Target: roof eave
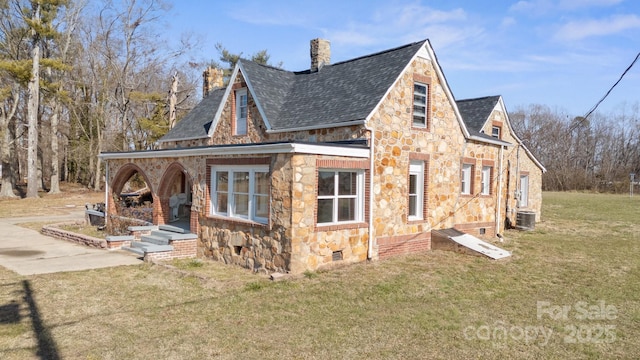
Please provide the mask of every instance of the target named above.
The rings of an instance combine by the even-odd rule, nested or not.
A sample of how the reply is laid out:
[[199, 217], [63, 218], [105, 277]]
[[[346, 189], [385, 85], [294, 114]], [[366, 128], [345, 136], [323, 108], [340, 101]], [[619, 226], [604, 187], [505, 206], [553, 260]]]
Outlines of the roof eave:
[[366, 121], [364, 118], [360, 120], [355, 120], [341, 123], [323, 124], [314, 125], [302, 127], [266, 130], [267, 133], [272, 134], [299, 131], [304, 131], [324, 129], [340, 127], [346, 127], [351, 126], [364, 125]]
[[495, 145], [508, 147], [513, 146], [513, 144], [508, 142], [497, 139], [494, 140], [482, 137], [475, 135], [471, 135], [467, 138], [470, 140], [486, 143]]
[[232, 155], [267, 154], [292, 153], [325, 155], [334, 156], [345, 156], [347, 153], [349, 157], [368, 158], [370, 153], [368, 148], [348, 146], [299, 143], [276, 143], [272, 144], [242, 145], [235, 146], [192, 148], [174, 149], [147, 151], [118, 152], [110, 153], [102, 153], [97, 156], [103, 160], [124, 159], [140, 159], [197, 156]]

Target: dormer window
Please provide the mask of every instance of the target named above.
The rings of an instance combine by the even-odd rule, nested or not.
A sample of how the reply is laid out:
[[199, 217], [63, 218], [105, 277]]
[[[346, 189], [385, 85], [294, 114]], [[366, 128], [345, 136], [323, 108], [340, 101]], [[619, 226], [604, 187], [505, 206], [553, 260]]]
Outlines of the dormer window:
[[235, 120], [235, 130], [234, 135], [247, 135], [247, 89], [240, 89], [235, 92], [236, 99], [235, 100], [235, 111], [236, 115]]
[[427, 120], [428, 98], [428, 85], [426, 84], [414, 82], [413, 113], [413, 126], [418, 127], [427, 128]]
[[492, 126], [492, 133], [491, 135], [492, 137], [500, 139], [501, 137], [501, 128], [498, 126], [494, 126], [496, 125]]

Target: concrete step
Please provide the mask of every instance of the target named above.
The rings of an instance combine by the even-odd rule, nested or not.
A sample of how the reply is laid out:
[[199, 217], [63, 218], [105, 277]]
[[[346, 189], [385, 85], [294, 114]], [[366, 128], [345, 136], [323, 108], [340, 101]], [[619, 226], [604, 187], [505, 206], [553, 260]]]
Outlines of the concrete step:
[[132, 252], [142, 257], [144, 257], [145, 253], [143, 249], [134, 247], [122, 247], [122, 250], [126, 250], [127, 251]]
[[142, 241], [140, 242], [145, 242], [154, 244], [159, 245], [168, 245], [170, 240], [166, 237], [162, 236], [158, 236], [152, 233], [151, 235], [142, 235], [140, 240]]
[[182, 240], [197, 239], [197, 235], [192, 233], [177, 233], [168, 231], [160, 230], [153, 230], [150, 235], [155, 236], [153, 237], [164, 238], [170, 240]]
[[174, 226], [165, 224], [163, 224], [158, 226], [158, 228], [161, 230], [177, 233], [187, 233], [188, 231], [179, 227]]
[[131, 247], [140, 249], [146, 253], [169, 251], [173, 250], [173, 246], [169, 245], [159, 245], [157, 244], [140, 241], [135, 241], [131, 243]]

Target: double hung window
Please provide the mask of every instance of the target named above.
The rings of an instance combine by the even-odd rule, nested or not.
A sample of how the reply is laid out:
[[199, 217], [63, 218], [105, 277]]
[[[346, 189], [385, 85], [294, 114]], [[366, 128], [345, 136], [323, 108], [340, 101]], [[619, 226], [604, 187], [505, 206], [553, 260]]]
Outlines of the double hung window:
[[420, 161], [411, 161], [409, 172], [409, 186], [408, 190], [409, 196], [409, 220], [421, 220], [423, 217], [424, 195], [424, 162]]
[[472, 191], [472, 184], [473, 170], [474, 166], [471, 164], [463, 164], [462, 166], [461, 177], [461, 193], [464, 195], [470, 195]]
[[247, 135], [247, 89], [241, 89], [236, 91], [236, 107], [235, 111], [236, 115], [235, 124], [235, 135]]
[[491, 179], [492, 167], [490, 166], [483, 166], [482, 168], [481, 181], [481, 194], [484, 195], [490, 195], [491, 191]]
[[333, 224], [363, 221], [364, 203], [363, 197], [364, 181], [364, 172], [356, 170], [318, 170], [317, 214], [317, 224]]

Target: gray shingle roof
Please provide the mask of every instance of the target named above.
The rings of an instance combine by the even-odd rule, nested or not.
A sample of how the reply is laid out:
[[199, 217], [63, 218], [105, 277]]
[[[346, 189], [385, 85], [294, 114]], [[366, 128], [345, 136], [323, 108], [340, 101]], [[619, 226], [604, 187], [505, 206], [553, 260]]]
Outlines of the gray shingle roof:
[[416, 53], [426, 42], [422, 41], [378, 53], [326, 66], [316, 72], [302, 72], [292, 73], [257, 64], [246, 60], [240, 60], [259, 101], [263, 107], [273, 130], [279, 130], [323, 124], [332, 125], [357, 120], [364, 120], [373, 110]]
[[500, 96], [487, 96], [487, 97], [459, 100], [456, 101], [460, 113], [465, 124], [470, 131], [480, 132], [488, 119], [500, 98]]
[[220, 105], [225, 89], [223, 88], [218, 88], [213, 90], [199, 103], [164, 136], [159, 141], [172, 141], [185, 139], [206, 137], [214, 117], [217, 109]]
[[[300, 72], [292, 72], [263, 65], [244, 59], [239, 60], [244, 74], [265, 114], [272, 130], [284, 130], [302, 127], [322, 125], [330, 126], [357, 120], [364, 120], [373, 110], [413, 57], [426, 42], [426, 40], [366, 56], [325, 66], [317, 72], [304, 71]], [[222, 100], [223, 91], [218, 90], [204, 99], [161, 140], [169, 141], [202, 135], [206, 124], [210, 124]]]

